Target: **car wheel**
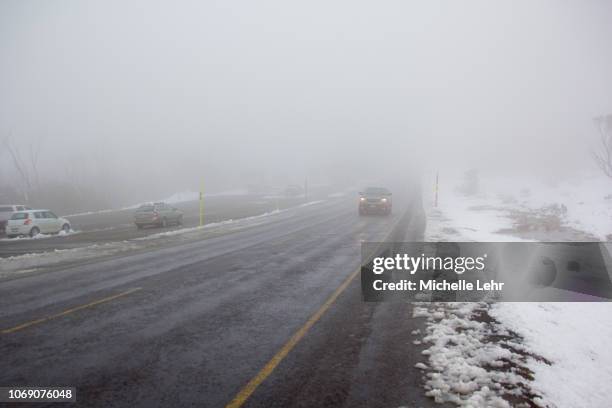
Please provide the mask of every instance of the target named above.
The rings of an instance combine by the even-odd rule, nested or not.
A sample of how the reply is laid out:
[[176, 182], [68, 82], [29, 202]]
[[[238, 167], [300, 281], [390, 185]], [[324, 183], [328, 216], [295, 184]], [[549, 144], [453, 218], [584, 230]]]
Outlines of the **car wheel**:
[[38, 227], [33, 227], [30, 232], [30, 237], [34, 237], [40, 233], [40, 231]]
[[70, 232], [71, 228], [69, 224], [68, 225], [67, 223], [62, 226], [62, 230], [66, 233]]
[[177, 220], [177, 225], [182, 226], [183, 224], [183, 217], [182, 215], [178, 217]]
[[143, 225], [139, 224], [135, 224], [138, 230], [139, 230], [143, 229]]
[[168, 225], [167, 219], [164, 217], [163, 219], [162, 217], [161, 226], [161, 227], [166, 228]]

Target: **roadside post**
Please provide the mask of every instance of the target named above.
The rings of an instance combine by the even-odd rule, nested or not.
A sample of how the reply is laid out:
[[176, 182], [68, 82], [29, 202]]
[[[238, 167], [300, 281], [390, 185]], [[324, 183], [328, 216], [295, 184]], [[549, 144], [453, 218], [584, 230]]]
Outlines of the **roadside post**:
[[435, 187], [435, 194], [434, 203], [434, 207], [438, 207], [438, 199], [439, 181], [439, 173], [437, 170], [436, 174]]
[[202, 184], [200, 189], [199, 196], [199, 225], [200, 227], [203, 226], [204, 222], [204, 213], [203, 194], [203, 186]]

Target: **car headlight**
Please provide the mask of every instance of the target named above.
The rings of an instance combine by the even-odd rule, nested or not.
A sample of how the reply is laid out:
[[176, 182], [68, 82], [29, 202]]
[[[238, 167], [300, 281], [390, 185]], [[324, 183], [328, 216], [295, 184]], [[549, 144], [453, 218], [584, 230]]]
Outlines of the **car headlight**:
[[383, 198], [380, 200], [384, 203], [388, 202], [387, 201], [387, 198]]
[[361, 196], [360, 201], [364, 202], [362, 201], [365, 201], [365, 199], [366, 198], [362, 197]]

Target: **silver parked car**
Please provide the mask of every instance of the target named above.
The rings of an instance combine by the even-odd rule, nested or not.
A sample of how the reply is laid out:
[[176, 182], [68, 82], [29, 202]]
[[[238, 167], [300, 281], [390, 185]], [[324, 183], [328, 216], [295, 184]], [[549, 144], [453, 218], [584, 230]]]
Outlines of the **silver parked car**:
[[134, 221], [137, 227], [140, 229], [146, 226], [156, 226], [165, 227], [171, 224], [182, 225], [183, 217], [183, 213], [176, 208], [172, 207], [165, 203], [161, 202], [151, 203], [141, 205], [136, 211], [134, 215]]

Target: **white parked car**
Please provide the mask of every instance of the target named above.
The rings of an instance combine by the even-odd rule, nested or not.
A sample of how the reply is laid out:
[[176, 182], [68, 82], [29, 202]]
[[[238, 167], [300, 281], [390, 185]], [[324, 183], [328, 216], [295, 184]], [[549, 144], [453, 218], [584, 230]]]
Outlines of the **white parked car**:
[[8, 221], [6, 228], [6, 235], [9, 237], [24, 236], [28, 235], [34, 237], [40, 233], [49, 234], [59, 233], [60, 231], [69, 232], [71, 229], [70, 223], [67, 219], [59, 217], [49, 210], [42, 210], [28, 210], [15, 212]]
[[8, 221], [15, 212], [20, 211], [28, 210], [32, 209], [23, 205], [8, 205], [0, 204], [0, 233], [4, 233]]

